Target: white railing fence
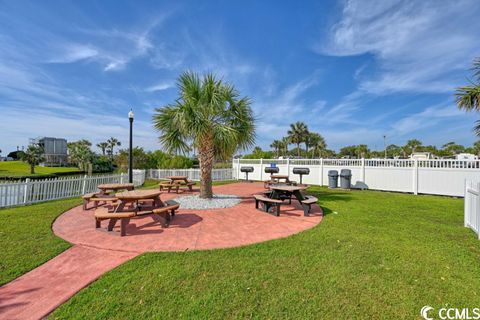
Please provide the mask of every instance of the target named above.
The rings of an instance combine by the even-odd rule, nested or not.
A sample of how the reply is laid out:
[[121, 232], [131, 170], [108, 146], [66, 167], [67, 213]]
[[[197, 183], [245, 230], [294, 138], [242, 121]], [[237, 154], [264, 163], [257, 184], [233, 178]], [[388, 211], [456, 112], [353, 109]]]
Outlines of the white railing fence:
[[[200, 169], [148, 169], [147, 172], [147, 179], [153, 179], [157, 180], [166, 179], [170, 176], [187, 176], [189, 180], [196, 181], [200, 181]], [[212, 181], [218, 181], [233, 180], [237, 178], [235, 178], [233, 168], [227, 169], [212, 169]]]
[[468, 180], [465, 184], [464, 214], [464, 223], [465, 227], [469, 227], [476, 232], [480, 240], [480, 183]]
[[245, 179], [245, 174], [239, 171], [242, 166], [253, 166], [255, 171], [249, 174], [249, 179], [259, 181], [268, 179], [269, 175], [263, 170], [274, 162], [279, 169], [279, 174], [285, 174], [290, 176], [292, 180], [299, 180], [299, 176], [292, 173], [294, 167], [306, 167], [310, 169], [310, 174], [303, 176], [303, 183], [314, 185], [328, 185], [328, 171], [333, 170], [350, 169], [352, 174], [352, 184], [353, 188], [371, 189], [388, 191], [409, 192], [415, 194], [431, 194], [464, 197], [464, 180], [468, 179], [480, 181], [480, 160], [453, 160], [447, 159], [429, 160], [395, 159], [234, 159], [232, 164], [234, 172], [234, 179]]
[[[56, 178], [37, 180], [25, 179], [27, 180], [22, 182], [4, 183], [0, 184], [0, 207], [5, 207], [19, 205], [30, 204], [45, 201], [80, 196], [86, 193], [97, 191], [97, 185], [104, 183], [123, 183], [128, 181], [128, 174], [116, 174], [75, 177]], [[133, 175], [133, 183], [137, 186], [143, 185], [145, 178], [145, 170], [134, 170]]]

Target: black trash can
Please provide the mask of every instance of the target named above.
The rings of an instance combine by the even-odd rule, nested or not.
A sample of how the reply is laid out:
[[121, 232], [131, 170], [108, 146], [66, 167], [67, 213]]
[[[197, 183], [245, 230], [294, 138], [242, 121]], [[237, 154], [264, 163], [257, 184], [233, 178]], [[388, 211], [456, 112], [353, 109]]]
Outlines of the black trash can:
[[338, 186], [338, 171], [334, 170], [329, 170], [328, 173], [328, 187], [331, 188], [337, 188]]
[[351, 175], [352, 177], [351, 170], [349, 169], [342, 169], [340, 173], [340, 187], [343, 189], [350, 189], [351, 187]]

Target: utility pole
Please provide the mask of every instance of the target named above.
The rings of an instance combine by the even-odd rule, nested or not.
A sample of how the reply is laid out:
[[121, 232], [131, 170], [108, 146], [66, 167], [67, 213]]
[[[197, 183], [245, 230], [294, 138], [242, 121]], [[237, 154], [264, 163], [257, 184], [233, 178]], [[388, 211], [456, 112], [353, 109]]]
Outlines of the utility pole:
[[383, 135], [384, 141], [384, 157], [386, 160], [387, 156], [386, 141], [386, 135]]

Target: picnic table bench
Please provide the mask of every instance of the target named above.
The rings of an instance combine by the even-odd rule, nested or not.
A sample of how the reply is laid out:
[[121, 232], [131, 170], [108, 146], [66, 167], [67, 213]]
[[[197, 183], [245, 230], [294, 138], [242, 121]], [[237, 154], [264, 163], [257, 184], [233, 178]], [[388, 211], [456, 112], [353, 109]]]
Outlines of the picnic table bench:
[[195, 183], [189, 180], [187, 176], [169, 176], [171, 177], [167, 177], [168, 181], [164, 181], [159, 183], [160, 192], [164, 190], [162, 189], [167, 189], [169, 194], [171, 190], [171, 189], [175, 189], [177, 194], [178, 194], [180, 188], [187, 187], [190, 192], [194, 190], [192, 188]]
[[[126, 228], [131, 218], [146, 215], [152, 215], [152, 217], [155, 221], [159, 221], [163, 228], [168, 227], [172, 217], [175, 215], [175, 211], [179, 208], [179, 203], [172, 200], [163, 203], [160, 198], [161, 192], [156, 190], [134, 190], [130, 191], [118, 193], [116, 195], [118, 202], [113, 212], [108, 210], [107, 208], [100, 208], [95, 211], [96, 228], [100, 228], [100, 222], [104, 220], [109, 220], [107, 230], [112, 231], [117, 222], [120, 220], [120, 235], [123, 236], [126, 234]], [[145, 205], [146, 202], [154, 204], [149, 205]]]

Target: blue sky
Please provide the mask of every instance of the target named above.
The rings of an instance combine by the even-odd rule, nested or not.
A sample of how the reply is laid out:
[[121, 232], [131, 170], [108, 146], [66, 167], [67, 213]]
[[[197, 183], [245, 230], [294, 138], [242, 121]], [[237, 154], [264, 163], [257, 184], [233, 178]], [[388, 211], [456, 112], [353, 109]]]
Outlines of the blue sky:
[[293, 121], [305, 121], [312, 131], [320, 132], [326, 139], [329, 148], [336, 149], [345, 145], [365, 143], [372, 148], [382, 149], [384, 133], [389, 143], [402, 144], [415, 137], [427, 144], [441, 145], [449, 141], [470, 145], [475, 139], [472, 128], [479, 115], [456, 110], [453, 94], [456, 87], [467, 83], [473, 58], [479, 55], [480, 1], [460, 1], [169, 1], [0, 1], [0, 110], [2, 114], [0, 148], [5, 152], [27, 144], [29, 137], [44, 136], [64, 137], [70, 140], [86, 138], [96, 143], [114, 135], [127, 145], [128, 111], [132, 107], [136, 113], [134, 143], [151, 150], [160, 148], [151, 121], [153, 109], [174, 101], [177, 94], [175, 80], [182, 71], [213, 72], [234, 85], [254, 102], [252, 106], [258, 119], [258, 145], [267, 148], [273, 139], [283, 137]]

